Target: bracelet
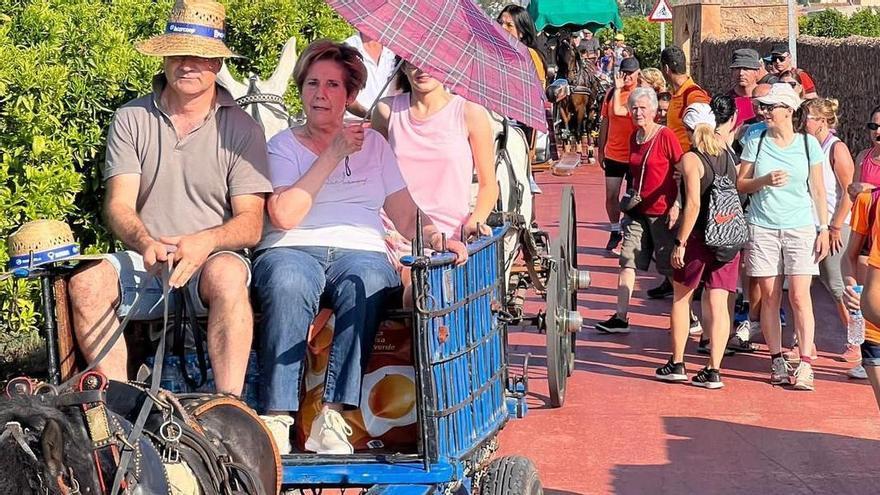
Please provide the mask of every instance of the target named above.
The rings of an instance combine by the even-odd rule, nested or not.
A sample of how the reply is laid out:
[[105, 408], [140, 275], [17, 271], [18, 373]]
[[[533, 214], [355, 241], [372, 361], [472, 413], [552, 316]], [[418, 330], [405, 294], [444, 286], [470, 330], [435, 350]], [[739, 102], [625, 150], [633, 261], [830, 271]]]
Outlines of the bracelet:
[[833, 231], [838, 232], [842, 230], [840, 229], [842, 228], [838, 227], [832, 225], [829, 225], [829, 229]]

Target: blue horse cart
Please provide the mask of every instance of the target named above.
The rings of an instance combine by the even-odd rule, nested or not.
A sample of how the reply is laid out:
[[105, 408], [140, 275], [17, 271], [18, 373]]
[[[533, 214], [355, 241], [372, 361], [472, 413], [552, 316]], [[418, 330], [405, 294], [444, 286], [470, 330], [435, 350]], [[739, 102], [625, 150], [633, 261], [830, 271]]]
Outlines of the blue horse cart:
[[504, 293], [502, 260], [498, 252], [508, 225], [494, 228], [492, 235], [469, 244], [470, 259], [465, 265], [455, 266], [452, 254], [436, 254], [431, 257], [406, 257], [403, 261], [412, 268], [415, 310], [397, 316], [412, 318], [419, 435], [417, 454], [357, 454], [346, 456], [291, 455], [283, 457], [283, 484], [291, 488], [339, 487], [359, 487], [371, 494], [471, 493], [478, 486], [481, 493], [540, 493], [541, 487], [536, 470], [529, 460], [521, 457], [506, 457], [491, 461], [498, 433], [510, 417], [520, 417], [526, 412], [525, 381], [511, 376], [506, 348], [507, 326], [498, 315]]

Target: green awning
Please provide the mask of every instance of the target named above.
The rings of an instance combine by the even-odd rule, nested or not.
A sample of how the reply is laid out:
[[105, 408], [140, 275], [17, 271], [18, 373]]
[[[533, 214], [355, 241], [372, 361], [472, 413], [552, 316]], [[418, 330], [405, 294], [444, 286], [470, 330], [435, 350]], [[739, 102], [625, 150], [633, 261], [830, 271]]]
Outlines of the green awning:
[[563, 28], [572, 30], [579, 29], [589, 29], [593, 31], [603, 27], [610, 26], [618, 30], [623, 26], [619, 12], [619, 8], [616, 0], [531, 0], [527, 10], [533, 19], [538, 30], [554, 31]]

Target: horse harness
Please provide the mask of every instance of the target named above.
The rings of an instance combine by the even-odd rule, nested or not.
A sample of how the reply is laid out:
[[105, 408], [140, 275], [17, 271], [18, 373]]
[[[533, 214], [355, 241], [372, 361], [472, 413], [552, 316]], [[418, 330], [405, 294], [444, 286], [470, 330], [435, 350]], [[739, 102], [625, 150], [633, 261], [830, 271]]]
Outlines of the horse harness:
[[[169, 268], [163, 273], [164, 321], [166, 331], [161, 332], [150, 384], [114, 382], [112, 388], [106, 377], [94, 369], [121, 335], [129, 320], [124, 319], [89, 367], [58, 387], [22, 377], [11, 380], [6, 387], [7, 397], [33, 396], [41, 403], [61, 410], [70, 418], [80, 418], [89, 442], [89, 459], [94, 466], [101, 495], [170, 493], [165, 464], [186, 463], [206, 495], [261, 495], [265, 493], [262, 484], [247, 467], [239, 463], [221, 440], [201, 426], [199, 418], [220, 406], [246, 409], [238, 400], [230, 396], [198, 394], [176, 396], [159, 388], [169, 319], [169, 300], [172, 295], [168, 287]], [[0, 442], [11, 436], [32, 460], [37, 460], [36, 456], [24, 438], [20, 424], [10, 421], [0, 433]], [[54, 480], [63, 495], [80, 494], [80, 484], [70, 471]], [[148, 472], [162, 472], [161, 481], [149, 481], [142, 487]], [[138, 303], [145, 293], [146, 285], [136, 295], [134, 304]], [[49, 492], [44, 482], [40, 480], [43, 489]], [[260, 421], [254, 414], [250, 413], [255, 421]], [[187, 300], [182, 306], [193, 303]]]
[[[282, 96], [268, 93], [261, 92], [257, 86], [257, 76], [252, 74], [249, 79], [249, 84], [248, 91], [246, 95], [235, 100], [238, 105], [245, 110], [248, 106], [267, 105], [274, 105], [278, 106], [286, 117], [290, 126], [295, 125], [295, 120], [292, 116], [287, 107]], [[254, 110], [248, 113], [264, 128], [264, 125], [258, 111]]]

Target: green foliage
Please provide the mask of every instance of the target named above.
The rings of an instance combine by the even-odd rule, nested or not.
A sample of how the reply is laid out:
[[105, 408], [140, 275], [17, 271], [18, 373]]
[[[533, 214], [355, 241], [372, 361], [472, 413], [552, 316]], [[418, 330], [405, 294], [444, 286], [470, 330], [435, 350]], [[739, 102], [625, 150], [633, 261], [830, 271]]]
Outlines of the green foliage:
[[[41, 218], [61, 219], [71, 224], [80, 243], [90, 252], [107, 252], [114, 241], [101, 225], [100, 208], [102, 193], [100, 167], [104, 157], [105, 134], [115, 109], [129, 100], [149, 91], [151, 78], [160, 70], [161, 60], [137, 54], [134, 42], [162, 32], [173, 1], [114, 0], [106, 3], [89, 0], [0, 0], [0, 212], [0, 239], [6, 239], [13, 230], [26, 221]], [[291, 36], [297, 36], [301, 51], [311, 39], [326, 37], [339, 40], [350, 34], [352, 29], [329, 9], [322, 0], [226, 0], [230, 43], [235, 51], [250, 58], [234, 62], [233, 72], [253, 72], [268, 78], [284, 42]], [[39, 347], [36, 330], [40, 323], [36, 283], [8, 280], [0, 284], [0, 366], [6, 360], [20, 357]], [[0, 242], [0, 265], [9, 261], [5, 242]]]
[[849, 17], [834, 9], [829, 9], [799, 18], [800, 34], [822, 37], [841, 38], [853, 35], [869, 37], [880, 37], [880, 11], [874, 8], [866, 7], [859, 10]]
[[[629, 16], [623, 18], [623, 33], [626, 39], [626, 44], [634, 49], [636, 57], [643, 68], [652, 67], [659, 67], [660, 45], [660, 30], [659, 23], [650, 22], [643, 16]], [[615, 34], [610, 28], [603, 28], [595, 33], [602, 44], [611, 43]], [[671, 29], [667, 29], [667, 43], [671, 43]]]

